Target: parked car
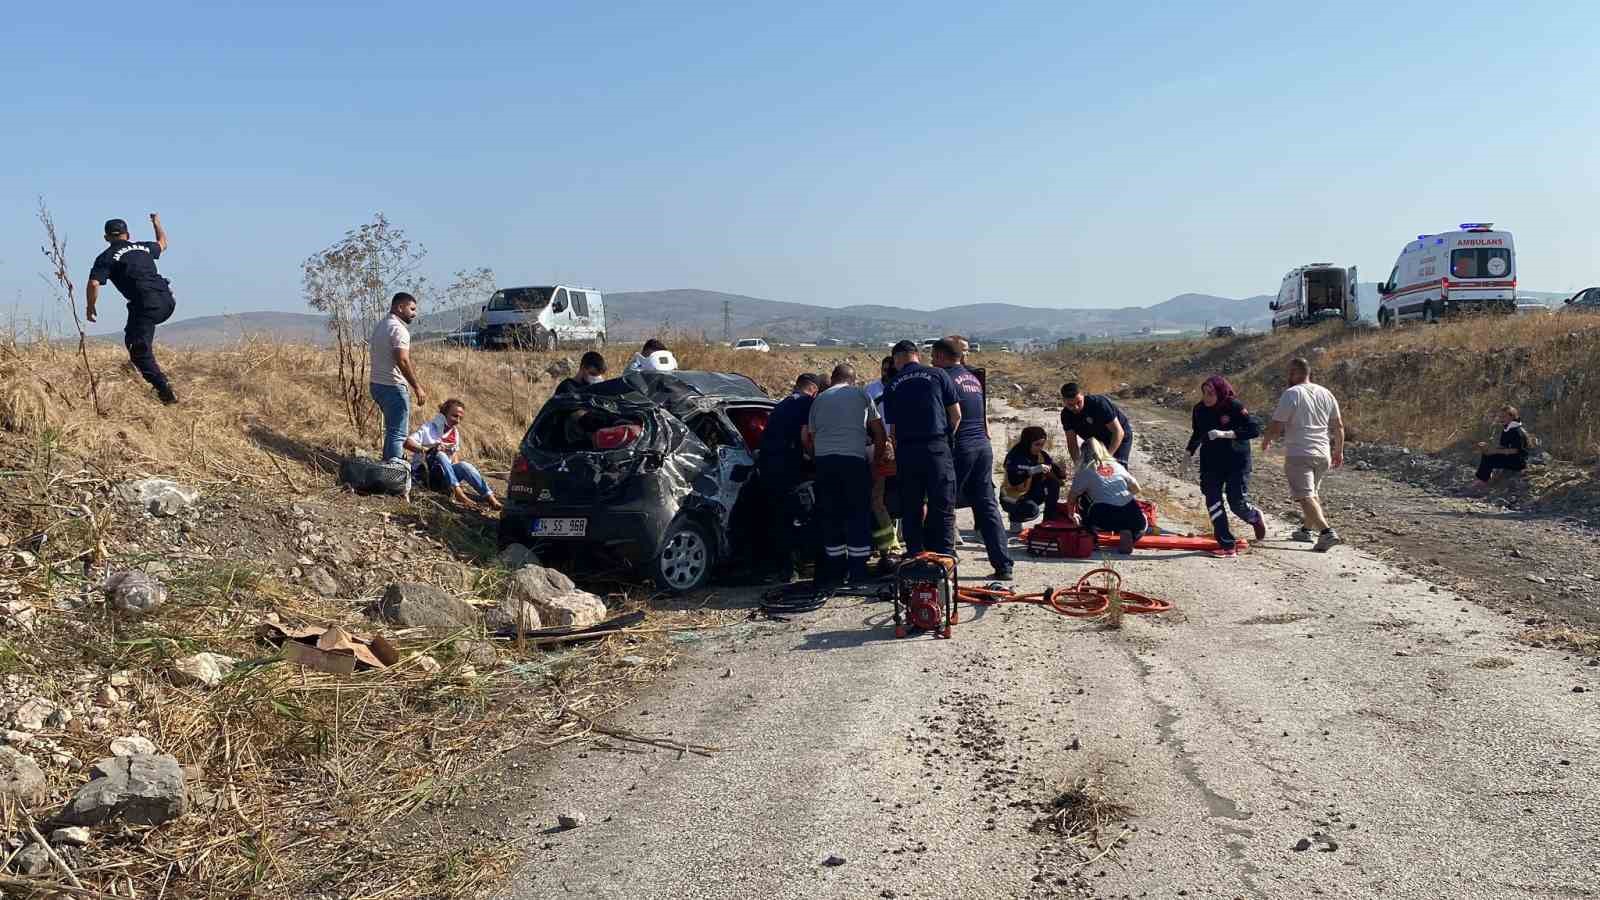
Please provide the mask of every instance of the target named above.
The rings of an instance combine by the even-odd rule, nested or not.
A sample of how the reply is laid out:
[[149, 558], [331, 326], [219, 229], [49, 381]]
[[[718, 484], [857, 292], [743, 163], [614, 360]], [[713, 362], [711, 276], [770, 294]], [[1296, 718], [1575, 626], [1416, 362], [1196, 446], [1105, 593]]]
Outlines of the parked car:
[[602, 293], [597, 291], [557, 285], [504, 288], [496, 291], [482, 308], [476, 329], [479, 346], [488, 349], [514, 347], [548, 351], [562, 344], [591, 344], [603, 347], [607, 337]]
[[521, 543], [547, 557], [573, 556], [646, 570], [663, 589], [680, 592], [704, 586], [720, 564], [736, 557], [736, 549], [762, 530], [745, 522], [759, 520], [740, 499], [759, 504], [760, 490], [749, 490], [755, 474], [755, 455], [774, 401], [745, 375], [675, 370], [669, 373], [635, 372], [575, 391], [557, 393], [545, 404], [526, 433], [513, 464], [499, 528], [499, 546]]
[[1600, 312], [1600, 286], [1589, 288], [1576, 292], [1572, 297], [1565, 299], [1561, 312]]
[[745, 338], [739, 340], [734, 344], [733, 349], [737, 351], [747, 351], [767, 353], [771, 348], [765, 340], [760, 338]]
[[1232, 326], [1222, 325], [1211, 327], [1208, 333], [1209, 337], [1216, 338], [1231, 337], [1235, 336], [1235, 330]]

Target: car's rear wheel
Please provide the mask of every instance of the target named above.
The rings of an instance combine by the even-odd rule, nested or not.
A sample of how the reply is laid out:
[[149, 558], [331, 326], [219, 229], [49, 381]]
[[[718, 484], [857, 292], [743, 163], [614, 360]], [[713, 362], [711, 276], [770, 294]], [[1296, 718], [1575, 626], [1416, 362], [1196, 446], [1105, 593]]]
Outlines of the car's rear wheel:
[[688, 520], [679, 520], [670, 527], [654, 562], [654, 577], [662, 589], [680, 593], [699, 588], [709, 581], [715, 562], [715, 551], [708, 532], [701, 524]]

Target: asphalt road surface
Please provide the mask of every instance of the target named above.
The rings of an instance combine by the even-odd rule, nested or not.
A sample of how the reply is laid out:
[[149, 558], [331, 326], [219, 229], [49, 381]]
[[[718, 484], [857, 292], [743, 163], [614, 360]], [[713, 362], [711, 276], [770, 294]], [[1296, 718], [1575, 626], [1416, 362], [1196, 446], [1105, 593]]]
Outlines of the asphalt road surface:
[[[1130, 589], [1172, 600], [1171, 614], [1127, 618], [1119, 631], [1020, 604], [964, 613], [951, 641], [893, 637], [886, 604], [843, 599], [785, 622], [752, 622], [689, 645], [677, 672], [615, 721], [629, 729], [722, 748], [709, 759], [670, 751], [621, 752], [571, 747], [559, 753], [525, 811], [537, 825], [520, 842], [527, 856], [504, 896], [670, 898], [956, 897], [1437, 898], [1600, 897], [1600, 667], [1513, 641], [1514, 623], [1347, 546], [1324, 554], [1273, 538], [1235, 561], [1177, 552], [1110, 557]], [[1108, 825], [1092, 848], [1032, 828], [1061, 788], [1081, 778], [1128, 811], [1129, 840], [1113, 846], [1124, 825]], [[1018, 555], [1018, 589], [1068, 584], [1099, 561], [1040, 560]], [[1198, 491], [1158, 475], [1136, 458], [1134, 471], [1198, 510]], [[564, 832], [550, 827], [567, 810], [582, 811], [587, 824]], [[976, 547], [962, 552], [975, 579], [989, 571]]]

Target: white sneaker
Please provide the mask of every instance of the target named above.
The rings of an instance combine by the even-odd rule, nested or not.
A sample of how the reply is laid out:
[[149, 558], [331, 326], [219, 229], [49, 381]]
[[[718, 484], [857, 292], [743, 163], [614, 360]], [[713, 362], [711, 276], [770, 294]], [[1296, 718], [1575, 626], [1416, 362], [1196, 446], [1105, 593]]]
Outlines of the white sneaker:
[[1312, 533], [1309, 529], [1302, 526], [1291, 533], [1290, 540], [1298, 542], [1312, 543], [1317, 540], [1317, 536]]

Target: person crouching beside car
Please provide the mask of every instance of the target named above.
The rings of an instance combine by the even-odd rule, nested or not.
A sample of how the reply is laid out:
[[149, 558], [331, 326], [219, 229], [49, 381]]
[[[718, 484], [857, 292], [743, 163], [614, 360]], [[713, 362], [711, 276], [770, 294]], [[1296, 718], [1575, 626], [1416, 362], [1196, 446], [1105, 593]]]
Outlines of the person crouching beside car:
[[501, 509], [502, 505], [477, 469], [470, 463], [458, 459], [460, 451], [460, 426], [465, 414], [465, 402], [451, 397], [440, 406], [439, 413], [406, 439], [404, 447], [413, 454], [413, 479], [440, 490], [447, 490], [457, 505], [470, 508], [476, 505], [466, 493], [463, 484], [471, 487], [484, 504], [495, 510]]
[[1137, 539], [1144, 534], [1148, 524], [1136, 497], [1141, 485], [1097, 438], [1088, 438], [1080, 447], [1079, 467], [1071, 485], [1068, 508], [1077, 509], [1080, 498], [1087, 498], [1091, 503], [1084, 520], [1091, 531], [1114, 533], [1119, 536], [1119, 553], [1130, 554]]
[[1475, 492], [1487, 491], [1491, 478], [1497, 468], [1519, 473], [1526, 468], [1531, 441], [1521, 421], [1518, 409], [1509, 405], [1502, 408], [1497, 415], [1498, 423], [1501, 429], [1497, 446], [1491, 448], [1487, 442], [1480, 442], [1476, 445], [1482, 452], [1472, 488]]
[[1065, 468], [1055, 463], [1047, 451], [1048, 437], [1045, 429], [1037, 425], [1024, 428], [1018, 441], [1008, 452], [1003, 463], [1005, 477], [1001, 485], [1000, 504], [1008, 516], [1010, 534], [1019, 534], [1027, 523], [1042, 514], [1045, 519], [1053, 518], [1058, 503], [1061, 485], [1065, 478]]
[[1186, 449], [1191, 457], [1199, 450], [1200, 484], [1219, 549], [1212, 554], [1224, 558], [1236, 557], [1236, 540], [1229, 527], [1224, 498], [1234, 514], [1252, 526], [1257, 541], [1265, 539], [1266, 529], [1260, 510], [1250, 504], [1247, 493], [1252, 461], [1250, 441], [1261, 435], [1261, 424], [1236, 397], [1232, 385], [1222, 375], [1213, 375], [1201, 384], [1201, 400], [1192, 410], [1192, 434]]

